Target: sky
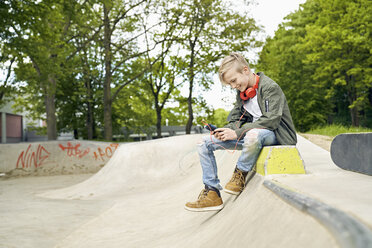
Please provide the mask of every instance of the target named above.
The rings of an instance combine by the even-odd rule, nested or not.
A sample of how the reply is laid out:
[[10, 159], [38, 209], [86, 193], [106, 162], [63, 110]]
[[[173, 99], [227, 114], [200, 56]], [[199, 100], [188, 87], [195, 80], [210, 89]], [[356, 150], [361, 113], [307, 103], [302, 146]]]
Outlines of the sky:
[[[277, 29], [279, 24], [283, 22], [285, 16], [298, 9], [300, 4], [306, 2], [306, 0], [256, 0], [254, 4], [249, 7], [251, 11], [250, 12], [258, 24], [263, 26], [263, 30], [266, 36], [273, 37]], [[222, 87], [217, 75], [213, 76], [214, 84], [211, 88], [211, 90], [205, 93], [202, 93], [203, 97], [207, 102], [211, 106], [215, 109], [219, 108], [223, 108], [229, 111], [232, 109], [235, 99], [236, 93], [227, 87]], [[246, 59], [252, 59], [251, 57]]]

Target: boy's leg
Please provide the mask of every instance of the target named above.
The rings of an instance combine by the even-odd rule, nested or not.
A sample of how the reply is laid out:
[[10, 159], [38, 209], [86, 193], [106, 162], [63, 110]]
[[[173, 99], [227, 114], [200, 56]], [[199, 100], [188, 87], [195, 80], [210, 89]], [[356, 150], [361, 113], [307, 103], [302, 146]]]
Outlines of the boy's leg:
[[193, 202], [189, 202], [185, 204], [185, 209], [192, 211], [214, 211], [219, 210], [223, 208], [223, 203], [220, 194], [219, 190], [222, 190], [218, 177], [217, 172], [217, 166], [214, 154], [214, 151], [220, 149], [233, 149], [236, 147], [237, 149], [242, 148], [243, 141], [239, 141], [237, 145], [237, 140], [229, 141], [222, 141], [218, 139], [213, 136], [205, 136], [202, 140], [198, 145], [198, 149], [200, 161], [202, 167], [203, 175], [203, 182], [205, 185], [205, 187], [199, 195], [197, 201]]
[[198, 149], [199, 157], [203, 173], [203, 183], [208, 186], [212, 187], [219, 190], [223, 189], [221, 185], [220, 186], [220, 181], [217, 174], [217, 165], [214, 154], [214, 150], [227, 149], [234, 149], [235, 147], [239, 150], [242, 149], [243, 140], [239, 141], [236, 140], [222, 141], [218, 139], [213, 136], [205, 136], [202, 140], [198, 145]]
[[238, 160], [236, 168], [232, 177], [229, 183], [225, 187], [225, 192], [233, 194], [238, 194], [244, 189], [245, 185], [245, 179], [248, 172], [251, 171], [256, 162], [259, 155], [263, 146], [273, 145], [277, 144], [277, 140], [274, 132], [266, 129], [253, 129], [248, 131], [243, 139], [244, 143], [242, 145], [242, 151], [241, 155]]
[[237, 164], [237, 168], [242, 171], [247, 172], [251, 171], [257, 160], [263, 146], [275, 145], [277, 144], [277, 140], [274, 132], [270, 130], [266, 129], [253, 129], [248, 131], [245, 136], [241, 155], [238, 160]]

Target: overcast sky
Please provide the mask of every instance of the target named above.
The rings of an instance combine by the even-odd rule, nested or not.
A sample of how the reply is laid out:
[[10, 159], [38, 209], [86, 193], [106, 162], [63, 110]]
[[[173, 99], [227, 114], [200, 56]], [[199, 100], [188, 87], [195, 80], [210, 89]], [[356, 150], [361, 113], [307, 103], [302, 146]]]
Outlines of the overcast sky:
[[[262, 25], [266, 36], [274, 36], [276, 30], [279, 24], [283, 22], [285, 16], [298, 9], [300, 4], [306, 2], [306, 0], [256, 0], [256, 3], [249, 7], [254, 18], [258, 24]], [[223, 108], [227, 110], [231, 110], [235, 100], [235, 91], [232, 91], [226, 88], [222, 90], [221, 84], [218, 79], [218, 75], [215, 75], [214, 78], [215, 84], [209, 92], [203, 94], [205, 99], [209, 105], [213, 106], [214, 109]]]
[[285, 16], [298, 9], [300, 4], [305, 3], [305, 0], [256, 0], [256, 5], [252, 7], [252, 13], [256, 21], [264, 26], [264, 29], [267, 35], [273, 36], [275, 31], [280, 23], [283, 22]]

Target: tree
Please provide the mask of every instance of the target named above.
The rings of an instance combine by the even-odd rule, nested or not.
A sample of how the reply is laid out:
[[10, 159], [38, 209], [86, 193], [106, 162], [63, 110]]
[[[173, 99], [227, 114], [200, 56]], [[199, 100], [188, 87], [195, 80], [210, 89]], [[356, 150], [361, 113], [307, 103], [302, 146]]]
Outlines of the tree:
[[188, 110], [189, 116], [186, 128], [186, 133], [190, 133], [194, 117], [192, 104], [193, 100], [193, 93], [195, 82], [208, 89], [211, 84], [208, 73], [216, 71], [215, 62], [220, 59], [222, 55], [226, 55], [230, 52], [235, 51], [246, 51], [251, 48], [258, 46], [260, 43], [256, 41], [253, 34], [259, 30], [252, 18], [248, 18], [249, 15], [245, 12], [241, 14], [232, 10], [228, 3], [224, 3], [219, 0], [190, 0], [183, 2], [180, 6], [184, 12], [184, 21], [181, 27], [184, 31], [182, 38], [183, 40], [183, 46], [187, 54], [184, 59], [187, 71], [186, 76], [189, 85], [188, 104]]
[[301, 131], [307, 130], [312, 126], [318, 124], [325, 123], [331, 108], [330, 102], [325, 100], [327, 92], [318, 82], [312, 79], [314, 67], [303, 62], [303, 54], [307, 53], [303, 50], [307, 48], [302, 45], [302, 41], [306, 35], [306, 25], [310, 25], [316, 21], [317, 17], [314, 13], [318, 8], [317, 6], [308, 4], [307, 8], [301, 9], [286, 17], [287, 21], [280, 25], [273, 38], [268, 38], [261, 52], [257, 67], [258, 71], [262, 71], [280, 85], [286, 96], [293, 120], [296, 127]]
[[[177, 124], [186, 117], [174, 108], [167, 109], [166, 103], [172, 99], [180, 99], [180, 109], [184, 109], [186, 102], [179, 95], [178, 84], [185, 78], [189, 83], [190, 92], [187, 102], [189, 114], [188, 130], [194, 119], [193, 108], [199, 105], [202, 109], [204, 103], [192, 95], [196, 82], [206, 88], [210, 85], [210, 73], [216, 70], [215, 62], [229, 51], [237, 51], [252, 47], [258, 44], [251, 34], [257, 30], [253, 20], [227, 10], [220, 0], [194, 1], [152, 1], [148, 0], [126, 1], [111, 0], [99, 1], [94, 0], [82, 1], [49, 1], [14, 0], [6, 1], [1, 12], [5, 18], [0, 21], [1, 28], [2, 52], [6, 48], [7, 56], [3, 56], [1, 63], [9, 67], [9, 72], [14, 68], [15, 78], [19, 82], [18, 91], [22, 97], [17, 100], [17, 104], [30, 111], [34, 118], [46, 119], [48, 139], [56, 139], [57, 131], [74, 131], [75, 137], [94, 138], [100, 135], [99, 129], [103, 127], [105, 140], [112, 140], [113, 131], [120, 132], [119, 123], [140, 123], [143, 119], [130, 118], [116, 106], [135, 104], [134, 99], [141, 101], [153, 100], [153, 104], [146, 111], [155, 107], [159, 135], [163, 118], [162, 113]], [[133, 94], [133, 87], [148, 85], [153, 99], [142, 99]], [[118, 96], [133, 97], [125, 103]], [[128, 118], [124, 121], [116, 120], [119, 115]], [[154, 15], [160, 17], [156, 23], [150, 17]], [[179, 56], [173, 51], [178, 51], [186, 56]], [[133, 113], [138, 113], [140, 108], [133, 108]], [[8, 83], [12, 77], [10, 76], [4, 81]], [[143, 93], [145, 88], [138, 91]]]
[[[21, 91], [24, 90], [24, 95], [30, 99], [29, 101], [34, 103], [35, 109], [38, 109], [40, 98], [44, 101], [44, 113], [46, 113], [47, 133], [49, 141], [57, 138], [57, 124], [55, 100], [60, 82], [65, 79], [64, 68], [69, 67], [67, 58], [74, 53], [74, 48], [70, 41], [73, 34], [71, 31], [77, 23], [78, 16], [83, 7], [78, 3], [74, 1], [52, 1], [46, 0], [41, 2], [27, 1], [9, 1], [8, 24], [7, 28], [9, 31], [8, 45], [16, 55], [17, 63], [16, 76], [18, 80], [27, 82], [27, 87], [21, 87]], [[33, 71], [29, 69], [33, 67]]]
[[[0, 78], [4, 79], [0, 83], [0, 106], [6, 102], [6, 98], [10, 98], [11, 94], [14, 90], [13, 86], [12, 69], [15, 63], [15, 58], [11, 51], [5, 42], [1, 42], [0, 45], [0, 71], [4, 71], [4, 75]], [[0, 15], [3, 17], [0, 21], [0, 40], [7, 41], [11, 35], [8, 29], [9, 25], [9, 5], [5, 2], [0, 2]]]
[[[139, 38], [144, 36], [151, 29], [158, 25], [157, 23], [148, 28], [142, 29], [143, 26], [138, 24], [144, 21], [151, 7], [151, 1], [147, 0], [127, 1], [123, 3], [123, 1], [104, 1], [103, 7], [104, 39], [103, 37], [105, 71], [104, 84], [104, 131], [106, 140], [112, 140], [112, 104], [122, 89], [142, 75], [149, 68], [146, 67], [137, 74], [129, 78], [124, 75], [120, 75], [122, 71], [126, 69], [126, 64], [152, 50], [162, 41], [153, 40], [153, 44], [144, 49], [140, 48], [137, 43]], [[115, 88], [115, 92], [111, 93], [112, 84]]]
[[349, 1], [343, 0], [331, 1], [320, 0], [315, 1], [319, 7], [318, 20], [312, 25], [307, 27], [307, 35], [303, 44], [309, 48], [304, 62], [315, 66], [313, 79], [318, 81], [325, 82], [329, 85], [328, 91], [334, 102], [341, 100], [346, 102], [350, 111], [351, 124], [354, 126], [360, 126], [360, 111], [366, 108], [369, 104], [368, 98], [369, 90], [372, 86], [372, 57], [371, 59], [372, 36], [371, 32], [372, 26], [371, 22], [372, 2], [367, 0], [359, 0]]
[[[371, 4], [367, 1], [356, 0], [352, 1], [344, 1], [308, 0], [299, 10], [285, 17], [287, 21], [281, 24], [274, 37], [267, 40], [265, 45], [261, 52], [258, 67], [280, 84], [287, 97], [291, 111], [296, 127], [301, 131], [306, 131], [312, 127], [323, 123], [337, 121], [347, 125], [347, 119], [354, 125], [359, 125], [359, 113], [363, 112], [367, 121], [371, 107], [369, 99], [371, 84], [371, 58], [370, 54], [371, 40], [371, 34], [366, 30], [371, 29], [370, 17]], [[350, 108], [349, 118], [344, 114]]]
[[[182, 12], [179, 9], [167, 6], [167, 2], [161, 2], [160, 4], [163, 14], [159, 16], [160, 21], [163, 25], [159, 27], [165, 31], [154, 31], [151, 35], [151, 37], [156, 37], [162, 41], [160, 44], [159, 52], [152, 52], [156, 54], [151, 57], [150, 52], [151, 52], [148, 31], [145, 34], [147, 49], [145, 63], [144, 67], [150, 69], [139, 79], [143, 82], [145, 90], [147, 88], [153, 99], [153, 105], [156, 112], [156, 129], [158, 138], [161, 138], [162, 112], [166, 104], [169, 100], [174, 90], [179, 87], [182, 83], [176, 83], [176, 78], [182, 73], [182, 69], [180, 69], [180, 65], [181, 61], [178, 53], [174, 55], [170, 54], [170, 49], [176, 42], [179, 39], [178, 36], [180, 32], [179, 25], [179, 20]], [[144, 30], [148, 30], [145, 22], [144, 24]]]
[[144, 75], [143, 83], [144, 83], [146, 88], [150, 91], [153, 98], [153, 105], [155, 106], [156, 116], [157, 121], [156, 122], [157, 135], [159, 139], [161, 136], [162, 112], [167, 102], [170, 98], [171, 94], [181, 83], [177, 84], [175, 81], [177, 76], [177, 69], [178, 69], [176, 65], [177, 61], [177, 57], [170, 58], [169, 62], [165, 61], [165, 56], [159, 61], [150, 67], [150, 71]]
[[[120, 91], [117, 100], [113, 104], [113, 126], [119, 128], [121, 133], [124, 134], [126, 140], [128, 140], [131, 133], [135, 133], [140, 134], [142, 133], [150, 135], [154, 132], [154, 126], [156, 122], [156, 114], [153, 110], [153, 100], [150, 93], [148, 89], [144, 88], [143, 85], [142, 80], [138, 79], [132, 83], [127, 86], [125, 91]], [[139, 62], [135, 64], [130, 67], [138, 70], [142, 70], [143, 61]]]
[[[12, 69], [15, 59], [13, 56], [9, 55], [4, 55], [7, 54], [3, 52], [2, 55], [0, 62], [0, 70], [4, 70], [6, 72], [4, 80], [1, 82], [0, 89], [0, 106], [5, 103], [5, 99], [6, 97], [10, 98], [11, 93], [14, 93], [14, 88], [12, 84], [12, 77], [11, 79], [12, 73]], [[6, 49], [0, 49], [4, 51]]]

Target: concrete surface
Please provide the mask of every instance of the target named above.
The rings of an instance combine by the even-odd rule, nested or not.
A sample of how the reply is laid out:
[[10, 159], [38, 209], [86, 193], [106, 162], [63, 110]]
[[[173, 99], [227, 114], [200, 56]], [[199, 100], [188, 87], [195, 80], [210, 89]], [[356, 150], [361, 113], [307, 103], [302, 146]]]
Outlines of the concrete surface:
[[[195, 145], [202, 135], [189, 135], [121, 145], [106, 165], [97, 174], [73, 175], [45, 177], [7, 178], [0, 179], [0, 247], [193, 247], [339, 247], [331, 233], [315, 219], [287, 203], [262, 185], [264, 179], [284, 185], [343, 209], [364, 222], [369, 223], [370, 214], [366, 211], [372, 197], [363, 195], [370, 186], [368, 176], [346, 174], [328, 161], [329, 153], [300, 137], [298, 147], [306, 165], [307, 175], [270, 176], [265, 178], [257, 174], [249, 183], [245, 191], [238, 197], [222, 193], [225, 208], [219, 212], [194, 213], [183, 210], [185, 202], [195, 200], [202, 188], [201, 171]], [[216, 155], [221, 183], [224, 184], [229, 180], [240, 152], [232, 154], [225, 151], [218, 151]], [[344, 196], [351, 186], [350, 195]], [[335, 180], [331, 185], [327, 179]], [[345, 183], [350, 178], [351, 182]]]
[[297, 146], [306, 165], [307, 175], [276, 175], [271, 177], [272, 180], [307, 195], [312, 197], [352, 215], [369, 226], [372, 230], [372, 176], [362, 174], [343, 170], [338, 167], [333, 163], [329, 152], [313, 144], [309, 141], [298, 135], [299, 141]]

